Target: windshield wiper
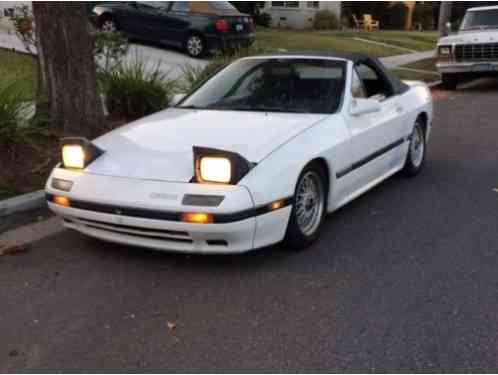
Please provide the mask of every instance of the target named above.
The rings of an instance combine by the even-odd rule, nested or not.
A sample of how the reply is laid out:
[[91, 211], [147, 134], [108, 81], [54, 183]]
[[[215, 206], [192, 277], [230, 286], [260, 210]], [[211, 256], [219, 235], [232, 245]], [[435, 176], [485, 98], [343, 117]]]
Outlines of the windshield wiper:
[[257, 107], [249, 106], [238, 106], [234, 107], [226, 106], [211, 106], [208, 108], [213, 109], [225, 110], [240, 111], [245, 111], [264, 112], [295, 113], [309, 113], [309, 111], [297, 109], [290, 109], [270, 107], [266, 107], [256, 106]]
[[193, 105], [188, 105], [186, 106], [175, 106], [175, 108], [184, 109], [201, 110], [205, 109], [207, 108]]

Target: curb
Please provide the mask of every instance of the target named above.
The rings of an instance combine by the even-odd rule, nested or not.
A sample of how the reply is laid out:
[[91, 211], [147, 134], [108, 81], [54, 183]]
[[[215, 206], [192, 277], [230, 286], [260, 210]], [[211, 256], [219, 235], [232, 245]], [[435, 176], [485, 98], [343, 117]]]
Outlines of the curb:
[[43, 207], [45, 204], [45, 194], [44, 190], [40, 190], [35, 192], [26, 194], [12, 198], [0, 201], [0, 217], [10, 215], [14, 213], [20, 212], [24, 211]]

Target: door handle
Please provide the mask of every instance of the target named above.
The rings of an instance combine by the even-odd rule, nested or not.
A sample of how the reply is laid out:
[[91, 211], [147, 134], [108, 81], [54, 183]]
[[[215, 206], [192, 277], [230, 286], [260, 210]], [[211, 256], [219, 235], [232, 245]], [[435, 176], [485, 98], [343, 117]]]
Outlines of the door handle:
[[404, 109], [401, 105], [397, 105], [396, 108], [396, 112], [398, 113], [402, 113]]

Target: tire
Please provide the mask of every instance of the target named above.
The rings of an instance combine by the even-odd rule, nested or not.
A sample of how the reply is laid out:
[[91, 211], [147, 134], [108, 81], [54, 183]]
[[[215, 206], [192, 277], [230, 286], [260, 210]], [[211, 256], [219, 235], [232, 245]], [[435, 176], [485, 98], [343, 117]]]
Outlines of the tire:
[[199, 34], [194, 33], [190, 34], [185, 43], [185, 50], [187, 51], [188, 55], [192, 57], [197, 58], [203, 57], [206, 53], [207, 45], [204, 38]]
[[106, 32], [117, 32], [118, 30], [118, 26], [114, 19], [107, 15], [102, 18], [102, 19], [99, 24], [99, 27], [101, 31]]
[[[298, 178], [294, 198], [294, 202], [285, 237], [284, 242], [291, 250], [304, 250], [317, 240], [323, 223], [327, 208], [327, 198], [328, 192], [326, 175], [320, 165], [312, 163], [305, 167]], [[312, 189], [315, 194], [315, 200], [313, 200]]]
[[459, 78], [457, 74], [450, 74], [444, 73], [446, 74], [442, 74], [442, 87], [447, 90], [455, 90], [457, 87]]
[[409, 148], [406, 159], [405, 164], [402, 171], [405, 176], [409, 177], [413, 177], [419, 174], [423, 168], [425, 163], [426, 151], [426, 141], [423, 123], [421, 119], [417, 119], [415, 123], [410, 142]]

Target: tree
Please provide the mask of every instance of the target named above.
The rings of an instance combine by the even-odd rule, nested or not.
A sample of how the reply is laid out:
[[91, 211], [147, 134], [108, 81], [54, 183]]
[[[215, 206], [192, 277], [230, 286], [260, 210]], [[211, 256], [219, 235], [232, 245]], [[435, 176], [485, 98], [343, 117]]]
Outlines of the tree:
[[35, 19], [40, 69], [44, 72], [42, 79], [46, 82], [46, 95], [48, 102], [48, 114], [50, 123], [53, 128], [63, 135], [72, 135], [85, 136], [90, 138], [98, 134], [104, 123], [103, 109], [97, 88], [96, 69], [93, 54], [93, 44], [86, 5], [80, 2], [33, 2], [33, 11]]
[[441, 1], [438, 26], [439, 36], [441, 37], [446, 35], [446, 23], [450, 22], [451, 20], [452, 1]]

